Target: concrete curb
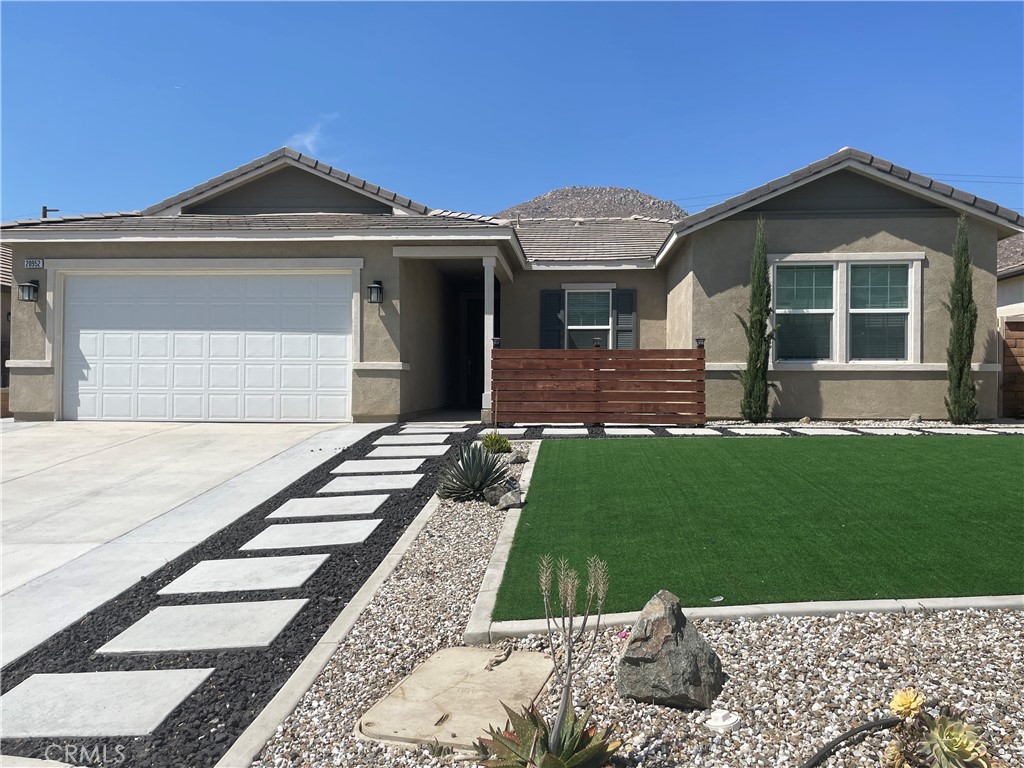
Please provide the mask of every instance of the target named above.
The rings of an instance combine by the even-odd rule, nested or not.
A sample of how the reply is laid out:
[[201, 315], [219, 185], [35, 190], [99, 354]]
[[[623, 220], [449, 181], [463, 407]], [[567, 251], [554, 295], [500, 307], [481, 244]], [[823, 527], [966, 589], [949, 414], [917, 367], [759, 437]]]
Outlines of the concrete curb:
[[[984, 610], [1007, 609], [1024, 611], [1024, 595], [972, 596], [965, 597], [802, 602], [713, 607], [684, 607], [684, 614], [691, 619], [730, 620], [742, 618], [761, 618], [771, 616], [830, 616], [846, 613], [864, 613], [932, 611], [975, 609]], [[487, 635], [491, 643], [504, 638], [520, 637], [546, 633], [546, 622], [542, 619], [488, 623]], [[634, 623], [640, 612], [609, 614], [601, 617], [600, 628], [630, 625]]]
[[[496, 599], [522, 510], [521, 507], [509, 509], [504, 524], [498, 536], [489, 562], [470, 618], [463, 636], [463, 642], [467, 645], [481, 645], [491, 641], [491, 619]], [[531, 441], [528, 453], [528, 461], [519, 480], [522, 491], [522, 497], [525, 502], [542, 441]]]
[[381, 586], [393, 572], [406, 552], [434, 514], [441, 501], [435, 493], [378, 566], [277, 693], [216, 764], [215, 768], [248, 768], [281, 724], [293, 711], [310, 688]]

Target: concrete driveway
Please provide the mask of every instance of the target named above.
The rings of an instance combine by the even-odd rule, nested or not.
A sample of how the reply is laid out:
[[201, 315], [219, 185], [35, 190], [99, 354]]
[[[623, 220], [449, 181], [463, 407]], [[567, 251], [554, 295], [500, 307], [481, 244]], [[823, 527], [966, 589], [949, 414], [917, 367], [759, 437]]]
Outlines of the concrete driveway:
[[3, 664], [10, 661], [223, 527], [348, 445], [384, 425], [50, 422], [29, 424], [8, 422], [2, 424], [2, 563], [0, 587], [3, 630]]

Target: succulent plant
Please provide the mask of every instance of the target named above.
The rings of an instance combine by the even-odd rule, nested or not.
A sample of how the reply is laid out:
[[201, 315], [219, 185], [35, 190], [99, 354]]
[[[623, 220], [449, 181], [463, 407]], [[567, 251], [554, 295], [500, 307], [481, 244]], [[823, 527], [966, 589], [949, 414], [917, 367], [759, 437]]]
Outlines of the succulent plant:
[[502, 730], [491, 727], [487, 738], [481, 738], [477, 745], [487, 750], [488, 756], [481, 764], [490, 768], [598, 768], [605, 765], [621, 745], [621, 741], [609, 741], [607, 729], [600, 729], [595, 725], [587, 725], [592, 712], [588, 709], [580, 718], [570, 707], [560, 738], [553, 744], [551, 728], [535, 706], [526, 706], [520, 714], [503, 704], [508, 717], [508, 726]]
[[494, 430], [483, 437], [481, 441], [484, 448], [491, 453], [499, 454], [512, 452], [512, 447], [508, 438]]
[[890, 704], [890, 710], [897, 716], [907, 718], [917, 715], [920, 711], [924, 703], [924, 696], [913, 688], [906, 688], [895, 691]]
[[939, 768], [989, 768], [986, 748], [972, 726], [947, 711], [943, 711], [936, 717], [924, 714], [922, 718], [925, 729], [922, 741], [918, 746], [917, 753], [929, 765]]
[[500, 456], [489, 452], [479, 445], [462, 446], [456, 457], [448, 462], [442, 470], [438, 485], [437, 493], [440, 498], [464, 501], [482, 498], [485, 489], [505, 481], [509, 475], [508, 466]]

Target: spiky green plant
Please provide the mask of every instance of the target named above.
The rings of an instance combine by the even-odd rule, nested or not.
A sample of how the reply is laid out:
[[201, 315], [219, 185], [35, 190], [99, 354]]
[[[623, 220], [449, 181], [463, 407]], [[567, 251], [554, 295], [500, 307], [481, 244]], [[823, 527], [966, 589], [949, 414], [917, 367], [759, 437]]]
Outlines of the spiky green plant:
[[511, 452], [512, 448], [511, 444], [507, 437], [497, 432], [497, 430], [493, 430], [482, 438], [481, 442], [484, 448], [491, 453], [501, 454]]
[[743, 392], [740, 406], [741, 414], [746, 420], [756, 423], [764, 422], [768, 416], [768, 400], [769, 388], [768, 373], [771, 345], [776, 330], [768, 328], [771, 311], [771, 289], [765, 239], [765, 220], [761, 216], [756, 221], [755, 241], [751, 260], [750, 293], [747, 319], [737, 316], [742, 326], [747, 342], [747, 361], [745, 369], [739, 372], [738, 376], [743, 388]]
[[958, 222], [956, 239], [953, 247], [954, 271], [949, 293], [949, 300], [945, 305], [951, 321], [947, 358], [948, 393], [945, 400], [948, 416], [953, 424], [965, 424], [973, 422], [977, 416], [976, 386], [971, 370], [978, 313], [973, 295], [972, 274], [972, 262], [969, 249], [967, 220], [965, 215], [961, 215]]
[[509, 477], [509, 470], [505, 461], [498, 455], [489, 452], [479, 445], [462, 446], [455, 458], [449, 460], [442, 470], [438, 484], [437, 493], [440, 498], [464, 501], [483, 498], [483, 490], [503, 482]]
[[592, 713], [588, 708], [578, 719], [571, 707], [560, 734], [556, 738], [551, 727], [534, 705], [526, 706], [519, 714], [502, 703], [509, 718], [506, 729], [488, 728], [488, 736], [477, 743], [488, 751], [488, 758], [480, 763], [491, 768], [598, 768], [605, 765], [620, 746], [621, 742], [608, 740], [608, 730], [588, 723]]

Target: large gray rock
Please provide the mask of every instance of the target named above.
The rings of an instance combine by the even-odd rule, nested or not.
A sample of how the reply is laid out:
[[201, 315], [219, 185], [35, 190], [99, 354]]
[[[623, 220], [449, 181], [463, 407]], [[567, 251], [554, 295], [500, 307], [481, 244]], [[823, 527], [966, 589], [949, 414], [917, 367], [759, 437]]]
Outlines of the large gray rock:
[[484, 500], [488, 502], [491, 506], [496, 506], [505, 495], [514, 490], [519, 491], [520, 487], [517, 480], [510, 478], [505, 481], [488, 487], [483, 492]]
[[497, 510], [505, 510], [522, 506], [522, 491], [518, 488], [514, 488], [499, 499], [497, 506]]
[[644, 702], [680, 708], [709, 708], [722, 690], [724, 678], [720, 659], [684, 615], [677, 596], [663, 589], [653, 597], [644, 608], [633, 628], [619, 663], [617, 683], [617, 691], [620, 696]]

